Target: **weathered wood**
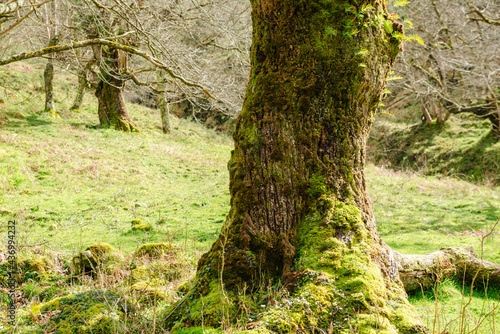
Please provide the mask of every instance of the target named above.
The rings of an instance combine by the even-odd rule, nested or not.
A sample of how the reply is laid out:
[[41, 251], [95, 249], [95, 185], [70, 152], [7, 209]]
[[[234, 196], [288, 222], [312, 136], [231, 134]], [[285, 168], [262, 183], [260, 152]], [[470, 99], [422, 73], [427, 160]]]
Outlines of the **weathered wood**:
[[464, 279], [469, 285], [474, 279], [474, 285], [488, 284], [490, 286], [500, 286], [500, 266], [488, 261], [482, 260], [476, 256], [472, 250], [462, 248], [448, 247], [432, 253], [423, 255], [408, 255], [395, 252], [395, 257], [398, 264], [399, 275], [407, 292], [423, 289], [425, 290], [433, 288], [438, 279], [441, 280], [448, 278], [462, 282]]

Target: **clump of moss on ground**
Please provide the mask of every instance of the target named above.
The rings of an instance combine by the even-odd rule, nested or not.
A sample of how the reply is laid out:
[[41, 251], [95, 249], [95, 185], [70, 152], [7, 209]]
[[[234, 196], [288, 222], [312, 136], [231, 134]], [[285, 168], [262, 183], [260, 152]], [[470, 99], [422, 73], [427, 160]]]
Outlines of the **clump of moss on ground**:
[[89, 246], [83, 251], [79, 253], [73, 259], [73, 267], [75, 275], [86, 274], [90, 274], [95, 275], [96, 272], [100, 270], [104, 270], [106, 265], [108, 265], [120, 258], [118, 251], [108, 244], [102, 242], [98, 242], [93, 244]]
[[121, 296], [115, 293], [98, 290], [94, 290], [55, 298], [45, 303], [31, 305], [30, 309], [21, 313], [20, 324], [21, 330], [31, 328], [40, 332], [54, 332], [62, 334], [113, 333], [125, 332], [127, 329], [127, 321], [131, 321], [138, 317], [136, 309]]

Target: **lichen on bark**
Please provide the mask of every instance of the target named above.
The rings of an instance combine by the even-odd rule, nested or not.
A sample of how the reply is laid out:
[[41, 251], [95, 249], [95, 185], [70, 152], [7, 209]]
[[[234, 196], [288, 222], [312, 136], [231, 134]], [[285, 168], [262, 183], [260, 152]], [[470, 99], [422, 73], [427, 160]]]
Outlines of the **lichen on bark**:
[[[252, 0], [253, 38], [251, 53], [252, 71], [242, 111], [238, 118], [234, 135], [235, 147], [228, 165], [230, 175], [231, 209], [218, 240], [200, 260], [194, 286], [182, 300], [164, 313], [164, 325], [175, 330], [202, 325], [216, 327], [243, 319], [254, 319], [252, 332], [308, 332], [320, 328], [327, 333], [333, 327], [338, 334], [356, 327], [359, 333], [422, 333], [427, 332], [414, 308], [409, 304], [398, 274], [392, 250], [379, 238], [365, 188], [364, 168], [365, 160], [365, 141], [389, 71], [399, 51], [399, 41], [386, 31], [388, 21], [396, 31], [402, 27], [389, 18], [384, 4], [378, 1], [274, 0]], [[277, 284], [285, 287], [288, 293], [279, 304], [259, 309], [259, 292]]]

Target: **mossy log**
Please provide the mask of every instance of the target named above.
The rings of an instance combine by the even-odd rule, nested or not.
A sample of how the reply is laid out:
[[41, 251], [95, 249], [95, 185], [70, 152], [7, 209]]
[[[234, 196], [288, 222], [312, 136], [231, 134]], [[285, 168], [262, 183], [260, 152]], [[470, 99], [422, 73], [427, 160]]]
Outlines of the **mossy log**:
[[406, 291], [410, 292], [421, 289], [426, 290], [433, 288], [438, 280], [442, 280], [448, 278], [452, 279], [470, 284], [474, 281], [475, 286], [487, 285], [492, 286], [500, 286], [500, 266], [490, 262], [482, 260], [476, 256], [472, 250], [462, 248], [448, 247], [432, 253], [423, 255], [410, 255], [394, 252], [396, 260], [398, 264], [399, 274]]

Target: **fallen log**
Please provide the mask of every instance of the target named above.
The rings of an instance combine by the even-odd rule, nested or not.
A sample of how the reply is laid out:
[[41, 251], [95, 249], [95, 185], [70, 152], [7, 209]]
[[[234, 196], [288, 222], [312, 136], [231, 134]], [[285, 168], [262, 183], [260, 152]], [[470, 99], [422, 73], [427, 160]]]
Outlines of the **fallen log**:
[[400, 276], [406, 291], [410, 292], [421, 289], [426, 290], [433, 288], [436, 282], [447, 278], [456, 280], [462, 282], [464, 279], [469, 285], [473, 282], [475, 286], [480, 285], [496, 286], [500, 288], [500, 266], [488, 261], [482, 260], [475, 255], [472, 249], [468, 249], [453, 247], [446, 247], [435, 252], [423, 255], [412, 255], [402, 254], [394, 251], [395, 258], [398, 263], [398, 268]]

